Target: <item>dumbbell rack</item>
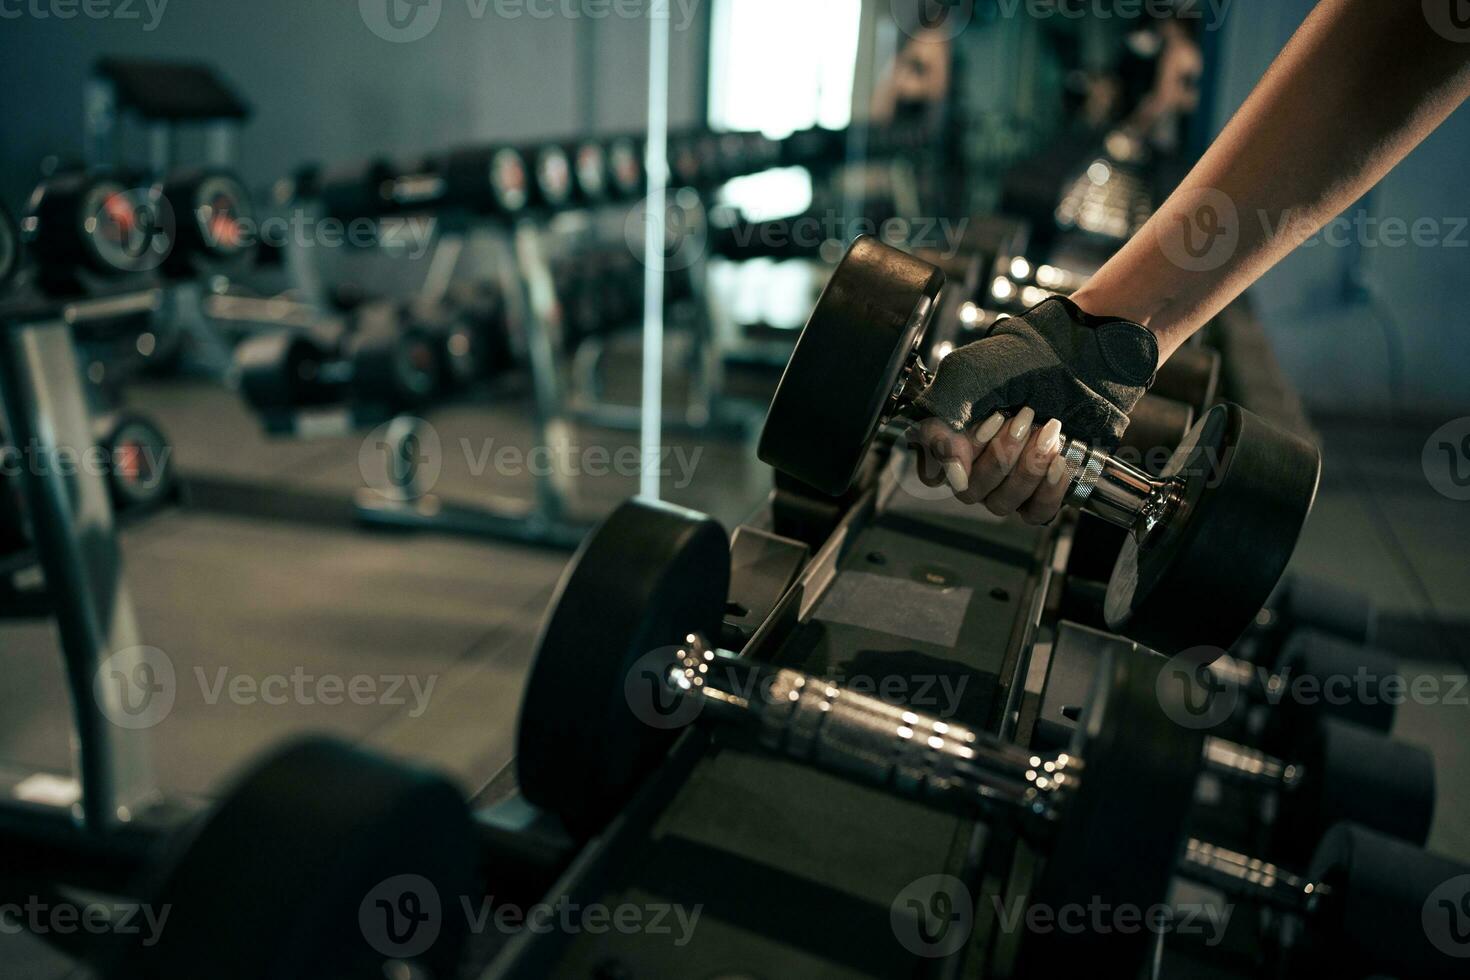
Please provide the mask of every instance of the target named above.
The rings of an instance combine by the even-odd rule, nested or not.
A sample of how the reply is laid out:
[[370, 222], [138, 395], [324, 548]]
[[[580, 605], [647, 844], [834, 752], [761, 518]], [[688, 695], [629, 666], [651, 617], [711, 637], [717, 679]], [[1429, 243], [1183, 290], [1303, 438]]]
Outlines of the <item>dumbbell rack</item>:
[[[106, 478], [80, 465], [70, 472], [44, 464], [23, 466], [19, 481], [30, 519], [33, 548], [45, 582], [39, 604], [56, 623], [73, 710], [75, 775], [29, 772], [7, 774], [3, 792], [12, 805], [0, 809], [0, 821], [51, 828], [57, 835], [99, 839], [123, 834], [128, 826], [146, 822], [158, 801], [147, 728], [116, 725], [106, 719], [130, 716], [136, 706], [125, 703], [124, 686], [108, 682], [149, 670], [121, 560]], [[86, 300], [52, 302], [26, 294], [11, 297], [0, 308], [0, 396], [11, 437], [35, 459], [57, 461], [62, 453], [93, 446], [95, 440], [72, 335], [75, 325], [97, 319], [158, 308], [158, 290], [143, 288]]]
[[[609, 830], [591, 842], [550, 893], [579, 903], [631, 901], [644, 894], [684, 895], [707, 906], [695, 942], [681, 950], [635, 937], [517, 936], [482, 976], [487, 978], [576, 975], [600, 962], [618, 962], [635, 975], [701, 974], [734, 967], [759, 975], [781, 975], [809, 955], [832, 976], [907, 975], [915, 965], [893, 941], [887, 903], [912, 880], [942, 869], [966, 881], [986, 880], [994, 871], [986, 864], [1010, 846], [983, 823], [934, 813], [876, 791], [721, 745], [711, 751], [708, 737], [691, 730]], [[790, 587], [771, 605], [769, 583], [738, 563], [730, 594], [749, 619], [761, 620], [744, 646], [742, 657], [830, 674], [860, 653], [872, 674], [931, 671], [967, 692], [959, 716], [978, 729], [1016, 740], [1051, 639], [1045, 617], [1053, 569], [1053, 532], [1005, 523], [946, 501], [919, 499], [908, 455], [896, 452], [852, 502]], [[966, 607], [955, 637], [904, 637], [904, 599], [891, 597], [868, 608], [868, 615], [894, 614], [879, 630], [863, 624], [866, 591], [879, 587], [931, 598], [946, 594]], [[768, 548], [799, 556], [801, 545], [779, 537]], [[736, 538], [761, 532], [770, 515], [758, 515]], [[810, 910], [819, 906], [830, 910], [817, 921]]]
[[[475, 231], [495, 257], [491, 267], [506, 300], [513, 350], [528, 365], [532, 384], [531, 422], [534, 446], [563, 446], [569, 436], [562, 406], [565, 401], [553, 355], [561, 327], [545, 251], [545, 230], [536, 217], [525, 217], [508, 226], [477, 222]], [[536, 472], [531, 503], [502, 498], [481, 499], [474, 503], [450, 502], [416, 490], [412, 472], [380, 482], [378, 486], [401, 485], [402, 495], [386, 495], [367, 488], [357, 491], [355, 507], [357, 518], [364, 525], [425, 530], [571, 548], [579, 543], [591, 524], [573, 515], [568, 504], [569, 490], [556, 473]]]

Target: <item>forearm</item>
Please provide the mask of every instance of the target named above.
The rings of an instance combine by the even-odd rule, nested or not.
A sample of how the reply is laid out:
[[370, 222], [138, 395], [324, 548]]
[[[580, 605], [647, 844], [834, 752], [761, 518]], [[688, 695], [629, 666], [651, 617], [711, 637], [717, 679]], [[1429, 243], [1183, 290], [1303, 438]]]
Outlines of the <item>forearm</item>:
[[1368, 190], [1470, 94], [1470, 46], [1442, 38], [1426, 22], [1421, 4], [1395, 0], [1322, 0], [1200, 162], [1146, 225], [1072, 298], [1090, 313], [1127, 317], [1148, 326], [1158, 336], [1162, 358], [1167, 356], [1267, 270]]

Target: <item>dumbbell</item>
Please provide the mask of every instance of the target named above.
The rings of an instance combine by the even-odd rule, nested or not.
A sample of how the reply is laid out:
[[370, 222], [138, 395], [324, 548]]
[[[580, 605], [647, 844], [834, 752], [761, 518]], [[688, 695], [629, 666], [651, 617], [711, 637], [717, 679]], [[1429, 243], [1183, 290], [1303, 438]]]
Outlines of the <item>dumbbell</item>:
[[474, 821], [463, 796], [443, 777], [327, 739], [308, 739], [286, 745], [251, 765], [203, 816], [179, 826], [126, 825], [105, 835], [11, 819], [0, 832], [7, 853], [6, 898], [23, 894], [65, 903], [62, 886], [135, 899], [168, 916], [156, 936], [111, 934], [108, 944], [95, 948], [55, 929], [40, 936], [82, 959], [103, 977], [195, 978], [376, 978], [411, 970], [407, 975], [453, 976], [466, 931], [461, 915], [445, 914], [418, 922], [419, 928], [440, 930], [428, 948], [416, 954], [397, 930], [434, 911], [429, 907], [392, 904], [411, 890], [389, 897], [378, 887], [400, 876], [416, 876], [413, 894], [449, 909], [471, 893], [478, 854]]
[[[1386, 687], [1402, 684], [1397, 659], [1386, 653], [1305, 631], [1296, 635], [1273, 665], [1252, 662], [1233, 656], [1221, 656], [1209, 665], [1211, 690], [1235, 696], [1237, 709], [1261, 708], [1261, 741], [1271, 747], [1290, 746], [1309, 736], [1322, 718], [1332, 718], [1383, 734], [1391, 730], [1397, 707], [1385, 694]], [[1358, 697], [1360, 685], [1367, 696]]]
[[1326, 831], [1338, 822], [1350, 822], [1421, 847], [1426, 842], [1434, 814], [1436, 791], [1433, 757], [1426, 750], [1340, 720], [1323, 717], [1283, 759], [1212, 735], [1205, 738], [1206, 768], [1221, 779], [1269, 796], [1272, 802], [1270, 858], [1298, 862], [1308, 859]]
[[[1321, 457], [1313, 445], [1233, 405], [1218, 405], [1199, 419], [1157, 478], [1096, 447], [1064, 436], [1060, 451], [1070, 470], [1065, 501], [1129, 531], [1109, 582], [1103, 610], [1110, 628], [1166, 653], [1200, 645], [1228, 648], [1254, 619], [1283, 572], [1315, 497]], [[913, 401], [933, 379], [916, 356], [945, 278], [937, 268], [865, 235], [855, 241], [833, 274], [801, 334], [770, 407], [757, 452], [762, 460], [828, 494], [839, 495], [850, 483], [879, 427], [901, 416], [912, 422], [924, 417]]]
[[206, 275], [235, 275], [249, 268], [254, 259], [256, 241], [248, 238], [244, 223], [254, 218], [250, 198], [240, 180], [232, 174], [219, 170], [199, 168], [172, 173], [159, 187], [161, 195], [169, 203], [175, 222], [174, 244], [162, 268], [173, 278], [187, 280]]
[[667, 146], [670, 181], [677, 186], [699, 189], [705, 185], [708, 172], [713, 163], [713, 145], [705, 142], [708, 134], [701, 129], [692, 129], [688, 131], [669, 134]]
[[343, 219], [379, 216], [392, 208], [388, 194], [396, 170], [386, 157], [376, 157], [366, 160], [320, 167], [306, 172], [297, 189], [297, 195], [316, 199], [326, 214]]
[[544, 211], [558, 211], [567, 207], [572, 201], [574, 192], [572, 168], [566, 150], [558, 144], [547, 144], [523, 150], [523, 155], [530, 163], [531, 178], [529, 185], [531, 192], [529, 205]]
[[610, 189], [615, 199], [626, 201], [637, 200], [644, 192], [644, 173], [642, 148], [638, 140], [632, 137], [624, 136], [611, 139], [607, 144], [607, 157]]
[[826, 169], [842, 162], [846, 155], [847, 130], [831, 130], [816, 126], [794, 132], [781, 143], [780, 163], [784, 166], [798, 166], [816, 170]]
[[[98, 464], [103, 468], [112, 506], [116, 514], [145, 513], [176, 495], [178, 488], [171, 447], [159, 426], [146, 416], [132, 411], [119, 410], [95, 416], [92, 425]], [[28, 464], [18, 449], [4, 441], [4, 433], [0, 430], [0, 555], [14, 554], [30, 546], [29, 516], [20, 488], [12, 479]], [[77, 465], [92, 465], [81, 459]]]
[[1197, 415], [1202, 415], [1214, 405], [1219, 393], [1221, 358], [1217, 350], [1201, 346], [1185, 346], [1180, 348], [1160, 367], [1150, 388], [1150, 393], [1182, 402], [1192, 407]]
[[583, 205], [591, 206], [603, 203], [611, 194], [609, 164], [606, 148], [598, 140], [583, 140], [565, 149], [572, 163], [573, 187], [576, 200]]
[[1376, 610], [1372, 599], [1364, 593], [1321, 579], [1292, 572], [1285, 576], [1257, 618], [1242, 655], [1256, 661], [1271, 664], [1300, 630], [1308, 630], [1347, 643], [1369, 646], [1377, 640]]
[[137, 412], [120, 410], [95, 417], [93, 427], [97, 442], [107, 461], [107, 483], [114, 510], [119, 513], [144, 513], [173, 497], [178, 489], [171, 446], [165, 434], [153, 420]]
[[40, 287], [51, 295], [71, 295], [95, 292], [113, 283], [149, 274], [164, 262], [173, 245], [172, 229], [164, 218], [158, 191], [124, 172], [88, 171], [64, 173], [40, 182], [31, 195], [20, 227], [26, 248], [35, 261]]
[[235, 359], [241, 393], [253, 408], [268, 415], [297, 409], [317, 408], [345, 401], [383, 406], [390, 411], [422, 405], [440, 387], [440, 362], [432, 339], [411, 330], [401, 330], [396, 323], [385, 322], [381, 311], [365, 310], [368, 322], [349, 338], [345, 355], [338, 355], [318, 340], [301, 332], [283, 331], [251, 337], [236, 348]]
[[[1158, 682], [1163, 658], [1138, 650], [1105, 653], [1075, 740], [1068, 750], [1046, 757], [954, 721], [930, 717], [792, 669], [765, 666], [713, 648], [705, 638], [717, 635], [728, 589], [729, 555], [724, 530], [710, 518], [664, 503], [630, 501], [620, 506], [586, 542], [562, 579], [537, 641], [518, 724], [518, 777], [524, 795], [581, 834], [595, 834], [659, 764], [679, 730], [701, 719], [750, 737], [767, 752], [938, 809], [1009, 826], [1050, 854], [1031, 900], [1053, 909], [1104, 901], [1113, 907], [1147, 909], [1161, 902], [1175, 873], [1217, 884], [1222, 875], [1209, 845], [1187, 839], [1185, 831], [1201, 770], [1263, 781], [1263, 756], [1172, 722], [1185, 707], [1182, 693]], [[1065, 976], [1057, 967], [1091, 955], [1110, 975], [1133, 977], [1147, 952], [1147, 939], [1136, 934], [1083, 934], [1057, 936], [1025, 952], [1022, 976]], [[1252, 897], [1315, 915], [1316, 887], [1274, 884], [1241, 876]]]
[[432, 161], [432, 165], [446, 183], [445, 200], [478, 212], [510, 217], [521, 214], [529, 204], [532, 191], [530, 170], [522, 153], [513, 147], [494, 145], [456, 148]]
[[418, 299], [404, 302], [397, 308], [402, 328], [430, 342], [437, 362], [435, 370], [440, 382], [436, 387], [445, 390], [460, 390], [488, 374], [491, 353], [485, 339], [474, 323], [444, 302]]

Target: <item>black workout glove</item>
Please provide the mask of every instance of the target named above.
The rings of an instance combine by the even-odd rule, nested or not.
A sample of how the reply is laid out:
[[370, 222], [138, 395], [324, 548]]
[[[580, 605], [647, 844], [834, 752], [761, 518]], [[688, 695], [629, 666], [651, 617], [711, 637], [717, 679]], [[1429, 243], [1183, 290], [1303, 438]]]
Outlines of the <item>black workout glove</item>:
[[940, 363], [934, 381], [916, 401], [915, 405], [959, 430], [985, 419], [998, 410], [1032, 407], [1038, 419], [1059, 419], [1066, 434], [1110, 450], [1116, 446], [1128, 423], [1128, 414], [1152, 382], [1158, 363], [1157, 339], [1147, 328], [1128, 320], [1088, 315], [1069, 299], [1053, 296], [1019, 316], [999, 321], [986, 337], [954, 350]]

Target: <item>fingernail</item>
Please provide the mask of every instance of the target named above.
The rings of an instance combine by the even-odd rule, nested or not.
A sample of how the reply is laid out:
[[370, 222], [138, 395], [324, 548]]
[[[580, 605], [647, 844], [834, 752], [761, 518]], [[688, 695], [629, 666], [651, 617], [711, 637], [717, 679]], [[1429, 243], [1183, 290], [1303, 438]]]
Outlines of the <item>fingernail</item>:
[[1010, 435], [1013, 440], [1018, 441], [1024, 440], [1030, 432], [1035, 415], [1031, 408], [1027, 407], [1022, 409], [1016, 417], [1010, 430]]
[[1050, 419], [1042, 429], [1037, 446], [1038, 453], [1043, 457], [1049, 456], [1056, 450], [1060, 443], [1061, 424], [1059, 419]]
[[1061, 482], [1068, 472], [1069, 467], [1064, 457], [1059, 455], [1052, 460], [1048, 468], [1047, 475], [1047, 480], [1049, 484], [1054, 486]]
[[984, 447], [997, 434], [1004, 423], [1005, 417], [1002, 413], [996, 412], [989, 417], [978, 429], [974, 435], [974, 440], [977, 446]]
[[945, 461], [944, 468], [948, 482], [956, 493], [966, 492], [969, 484], [968, 471], [958, 460]]

